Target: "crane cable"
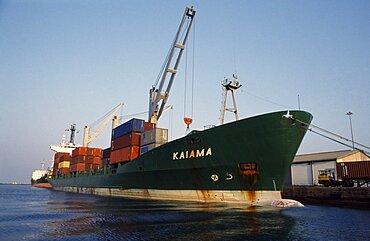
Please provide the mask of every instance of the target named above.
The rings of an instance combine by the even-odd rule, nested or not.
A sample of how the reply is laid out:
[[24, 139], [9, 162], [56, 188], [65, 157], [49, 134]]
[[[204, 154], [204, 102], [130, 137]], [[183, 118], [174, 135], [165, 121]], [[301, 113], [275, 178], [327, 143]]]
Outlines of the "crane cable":
[[[309, 131], [319, 135], [323, 137], [331, 140], [338, 143], [348, 147], [352, 148], [352, 146], [328, 136], [318, 132], [308, 127], [310, 126], [314, 128], [318, 129], [318, 130], [336, 137], [340, 139], [344, 140], [348, 142], [352, 142], [357, 145], [370, 150], [370, 147], [357, 142], [351, 140], [347, 138], [334, 133], [330, 131], [324, 129], [320, 127], [313, 124], [309, 124], [302, 121], [298, 119], [292, 118], [293, 120], [298, 122], [306, 126]], [[355, 148], [355, 149], [360, 150], [362, 149]]]
[[188, 48], [186, 48], [185, 57], [185, 75], [184, 100], [184, 121], [187, 126], [186, 131], [187, 132], [191, 131], [190, 130], [190, 125], [192, 124], [194, 111], [194, 88], [195, 70], [194, 72], [195, 66], [195, 21], [194, 20], [192, 33], [193, 33], [192, 54], [192, 64], [191, 85], [191, 98], [190, 109], [191, 107], [190, 113], [190, 117], [186, 117], [187, 95], [187, 89], [188, 75], [187, 77], [188, 69]]

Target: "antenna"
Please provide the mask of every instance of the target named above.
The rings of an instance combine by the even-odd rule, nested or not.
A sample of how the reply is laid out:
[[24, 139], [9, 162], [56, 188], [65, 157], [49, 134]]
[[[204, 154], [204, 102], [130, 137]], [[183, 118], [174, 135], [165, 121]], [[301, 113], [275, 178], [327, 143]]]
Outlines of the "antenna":
[[[239, 120], [238, 110], [237, 109], [235, 96], [234, 91], [238, 89], [242, 86], [240, 83], [236, 74], [233, 74], [233, 79], [231, 80], [226, 78], [222, 81], [223, 91], [222, 97], [223, 95], [222, 103], [220, 119], [220, 123], [224, 125], [224, 121], [225, 113], [226, 111], [233, 112], [235, 115], [235, 120]], [[231, 92], [233, 103], [233, 107], [231, 108], [226, 108], [227, 96], [227, 95], [229, 91]]]

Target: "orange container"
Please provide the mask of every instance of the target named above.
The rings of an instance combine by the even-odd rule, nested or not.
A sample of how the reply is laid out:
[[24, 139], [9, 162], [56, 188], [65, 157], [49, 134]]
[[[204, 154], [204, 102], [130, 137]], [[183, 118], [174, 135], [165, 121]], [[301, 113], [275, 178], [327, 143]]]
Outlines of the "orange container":
[[88, 156], [74, 156], [73, 158], [72, 156], [71, 164], [85, 163], [88, 158]]
[[86, 164], [86, 170], [95, 170], [100, 168], [100, 165], [96, 164]]
[[140, 149], [139, 146], [129, 146], [131, 147], [127, 147], [120, 149], [112, 151], [111, 152], [110, 160], [110, 164], [113, 164], [121, 162], [129, 161], [134, 159], [138, 157]]
[[70, 167], [70, 172], [80, 171], [84, 171], [86, 170], [86, 166], [85, 163], [78, 163], [76, 164], [72, 164]]
[[70, 168], [59, 168], [58, 171], [59, 174], [68, 174], [70, 170]]
[[79, 156], [83, 156], [85, 155], [86, 157], [88, 150], [88, 148], [86, 147], [78, 147], [73, 150], [72, 151], [72, 157]]
[[146, 132], [147, 131], [155, 128], [155, 124], [150, 122], [144, 122], [144, 132]]
[[93, 160], [93, 156], [83, 156], [84, 161], [83, 162], [87, 164], [92, 164]]
[[93, 162], [92, 163], [93, 165], [97, 165], [101, 166], [102, 162], [101, 157], [93, 157]]

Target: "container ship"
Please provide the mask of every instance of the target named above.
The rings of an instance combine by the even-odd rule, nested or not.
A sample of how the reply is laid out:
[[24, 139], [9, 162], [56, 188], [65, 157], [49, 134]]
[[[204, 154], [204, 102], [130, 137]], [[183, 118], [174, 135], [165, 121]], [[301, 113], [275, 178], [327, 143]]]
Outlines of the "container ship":
[[41, 162], [41, 169], [35, 170], [32, 173], [31, 181], [31, 185], [34, 187], [51, 188], [51, 186], [47, 179], [50, 174], [51, 176], [51, 174], [50, 170], [45, 170], [44, 167], [45, 162]]
[[[132, 119], [120, 125], [113, 125], [110, 148], [103, 149], [88, 147], [84, 140], [84, 146], [74, 147], [70, 153], [59, 151], [55, 153], [53, 175], [48, 179], [54, 190], [119, 197], [165, 200], [239, 203], [245, 205], [278, 206], [276, 207], [299, 206], [298, 201], [282, 199], [280, 191], [286, 175], [290, 169], [290, 165], [302, 141], [312, 117], [310, 113], [303, 111], [282, 111], [264, 114], [231, 122], [199, 131], [192, 131], [179, 139], [168, 141], [168, 129], [158, 128], [158, 120], [164, 112], [165, 107], [196, 12], [193, 8], [186, 8], [181, 22], [160, 75], [154, 86], [149, 90], [149, 113], [148, 120]], [[191, 118], [184, 118], [189, 126]]]

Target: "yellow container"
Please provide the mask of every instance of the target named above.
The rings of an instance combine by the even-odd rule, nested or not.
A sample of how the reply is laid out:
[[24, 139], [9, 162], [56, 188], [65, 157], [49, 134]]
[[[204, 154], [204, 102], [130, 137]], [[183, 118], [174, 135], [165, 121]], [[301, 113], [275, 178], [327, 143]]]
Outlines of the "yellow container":
[[62, 161], [64, 162], [60, 162], [58, 165], [58, 168], [69, 168], [70, 166], [70, 161]]

